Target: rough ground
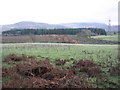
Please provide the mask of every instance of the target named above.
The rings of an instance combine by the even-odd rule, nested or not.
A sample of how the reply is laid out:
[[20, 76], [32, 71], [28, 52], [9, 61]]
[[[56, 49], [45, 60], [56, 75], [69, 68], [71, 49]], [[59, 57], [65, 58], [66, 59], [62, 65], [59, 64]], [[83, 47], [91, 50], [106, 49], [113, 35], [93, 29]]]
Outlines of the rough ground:
[[[29, 56], [29, 57], [24, 55], [20, 56], [18, 56], [14, 54], [10, 54], [2, 61], [9, 64], [12, 64], [12, 66], [8, 67], [3, 67], [2, 70], [2, 77], [4, 78], [8, 78], [10, 79], [2, 83], [4, 89], [5, 88], [96, 88], [96, 87], [90, 84], [89, 77], [93, 77], [98, 78], [98, 79], [103, 81], [105, 78], [104, 71], [102, 71], [103, 66], [97, 64], [92, 61], [88, 60], [79, 60], [79, 61], [72, 59], [74, 58], [64, 60], [58, 59], [55, 60], [56, 67], [51, 64], [50, 65], [50, 61], [48, 58], [44, 58], [46, 59], [41, 61], [36, 61], [34, 56]], [[111, 69], [109, 71], [111, 75], [118, 75], [120, 74], [120, 70], [119, 66], [117, 67], [111, 67]], [[59, 68], [60, 66], [63, 67], [66, 63], [70, 62], [71, 61], [73, 62], [72, 65], [66, 68]], [[115, 84], [116, 86], [116, 83], [110, 82], [109, 83]], [[22, 61], [23, 63], [18, 63]]]
[[87, 81], [86, 79], [79, 76], [75, 75], [74, 71], [70, 70], [71, 69], [66, 70], [62, 70], [51, 65], [49, 61], [36, 61], [28, 60], [28, 58], [26, 57], [23, 58], [23, 56], [21, 57], [16, 56], [15, 54], [12, 54], [6, 57], [4, 62], [10, 62], [10, 60], [15, 61], [20, 61], [25, 60], [26, 62], [22, 64], [18, 63], [14, 63], [14, 65], [12, 67], [2, 68], [3, 71], [2, 74], [3, 77], [9, 77], [12, 79], [7, 82], [3, 83], [3, 88], [88, 88], [92, 86], [88, 85]]

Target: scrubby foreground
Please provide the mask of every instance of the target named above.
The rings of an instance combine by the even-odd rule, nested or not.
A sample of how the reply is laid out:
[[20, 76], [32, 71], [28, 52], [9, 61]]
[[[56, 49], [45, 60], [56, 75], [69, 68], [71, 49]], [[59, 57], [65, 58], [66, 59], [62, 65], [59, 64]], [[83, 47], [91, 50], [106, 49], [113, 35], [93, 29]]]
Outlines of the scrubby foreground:
[[[23, 64], [17, 63], [13, 66], [8, 68], [3, 68], [3, 77], [9, 77], [12, 79], [9, 82], [5, 83], [3, 83], [3, 88], [85, 88], [92, 87], [88, 85], [87, 80], [79, 76], [75, 75], [74, 71], [67, 69], [69, 70], [61, 70], [52, 66], [50, 63], [51, 62], [45, 61], [30, 61], [28, 60], [27, 62]], [[6, 61], [9, 62], [10, 60], [10, 59], [14, 61], [26, 60], [25, 58], [24, 60], [22, 56], [21, 58], [16, 56], [17, 55], [12, 54], [7, 57], [8, 60], [5, 59], [5, 63]]]
[[[18, 56], [14, 54], [10, 54], [5, 58], [3, 62], [6, 63], [11, 64], [11, 66], [9, 67], [3, 67], [2, 70], [3, 70], [2, 75], [3, 79], [8, 78], [10, 79], [3, 82], [3, 88], [95, 88], [99, 87], [102, 82], [109, 82], [109, 84], [112, 84], [117, 87], [119, 86], [118, 83], [111, 82], [107, 77], [105, 73], [107, 73], [101, 69], [105, 68], [104, 66], [100, 65], [97, 64], [92, 61], [88, 60], [79, 60], [77, 61], [72, 58], [67, 60], [64, 60], [56, 59], [54, 63], [55, 63], [54, 67], [50, 62], [49, 58], [43, 58], [45, 59], [40, 61], [36, 61], [34, 56], [29, 56], [29, 57], [24, 55], [22, 56]], [[112, 67], [109, 71], [112, 74], [117, 75], [119, 74], [120, 76], [120, 68], [118, 67]], [[65, 66], [66, 63], [71, 63], [72, 61], [72, 64], [66, 67]], [[94, 81], [90, 78], [96, 78], [96, 81]], [[91, 82], [93, 82], [97, 85], [95, 85]], [[106, 87], [109, 88], [111, 88], [111, 86]]]

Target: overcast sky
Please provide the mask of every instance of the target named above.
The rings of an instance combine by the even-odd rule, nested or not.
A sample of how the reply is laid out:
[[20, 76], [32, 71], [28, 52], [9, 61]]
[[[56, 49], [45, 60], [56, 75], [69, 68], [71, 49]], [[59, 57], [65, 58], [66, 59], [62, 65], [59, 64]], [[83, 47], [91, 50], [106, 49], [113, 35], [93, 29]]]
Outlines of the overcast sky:
[[54, 24], [62, 23], [79, 22], [98, 22], [108, 24], [108, 20], [110, 16], [111, 20], [111, 24], [113, 25], [117, 25], [118, 23], [118, 1], [120, 0], [0, 0], [0, 12], [1, 10], [0, 17], [0, 25], [9, 24], [11, 24], [22, 21], [30, 21], [47, 23]]

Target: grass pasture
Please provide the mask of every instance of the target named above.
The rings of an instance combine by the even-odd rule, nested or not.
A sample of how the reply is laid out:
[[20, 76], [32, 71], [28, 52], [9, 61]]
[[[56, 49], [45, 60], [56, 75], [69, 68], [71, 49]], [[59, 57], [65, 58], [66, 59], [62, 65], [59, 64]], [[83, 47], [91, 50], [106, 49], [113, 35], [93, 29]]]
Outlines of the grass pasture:
[[117, 41], [118, 43], [119, 40], [118, 35], [106, 35], [108, 36], [102, 35], [98, 35], [100, 36], [93, 36], [91, 37], [97, 39], [102, 40], [113, 41]]
[[[81, 59], [94, 61], [96, 63], [105, 67], [101, 69], [106, 73], [106, 80], [99, 81], [99, 85], [97, 82], [96, 84], [96, 77], [89, 77], [90, 81], [91, 79], [91, 84], [96, 86], [100, 88], [106, 88], [111, 87], [109, 88], [114, 88], [118, 87], [119, 84], [118, 81], [120, 78], [119, 76], [111, 76], [109, 72], [108, 72], [110, 68], [118, 65], [119, 64], [118, 57], [118, 45], [113, 45], [95, 44], [74, 44], [52, 43], [11, 43], [7, 44], [1, 44], [2, 46], [2, 58], [4, 61], [4, 58], [8, 55], [13, 53], [19, 56], [22, 56], [20, 55], [24, 54], [28, 56], [36, 56], [38, 61], [41, 60], [46, 57], [50, 58], [51, 63], [54, 65], [55, 65], [55, 59], [61, 58], [60, 59], [62, 60], [74, 58], [74, 60], [78, 61], [79, 60]], [[60, 67], [68, 67], [72, 65], [73, 61], [69, 61], [71, 62], [68, 62], [63, 66]], [[3, 67], [7, 67], [11, 66], [10, 64], [3, 62]], [[5, 79], [6, 81], [6, 78]]]
[[49, 57], [53, 59], [57, 58], [66, 59], [70, 58], [79, 59], [91, 59], [97, 61], [110, 59], [111, 60], [116, 60], [118, 55], [118, 45], [105, 45], [89, 44], [64, 44], [60, 43], [62, 44], [54, 43], [18, 43], [14, 44], [10, 43], [12, 44], [3, 44], [2, 47], [2, 56], [4, 57], [11, 53], [16, 53], [14, 54], [20, 55], [25, 54], [29, 56], [30, 55], [32, 55], [38, 57]]

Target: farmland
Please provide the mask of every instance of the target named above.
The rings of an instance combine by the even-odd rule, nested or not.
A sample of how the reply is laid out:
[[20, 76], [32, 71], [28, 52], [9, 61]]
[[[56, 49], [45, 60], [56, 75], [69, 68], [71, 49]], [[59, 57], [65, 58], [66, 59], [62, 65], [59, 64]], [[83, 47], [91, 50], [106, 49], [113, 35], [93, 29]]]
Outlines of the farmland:
[[[0, 39], [2, 39], [2, 44], [3, 43], [33, 43], [31, 42], [38, 43], [71, 43], [78, 44], [82, 43], [93, 44], [116, 44], [118, 43], [118, 39], [117, 36], [113, 37], [107, 36], [104, 38], [108, 37], [106, 38], [110, 40], [106, 40], [101, 38], [102, 39], [96, 39], [100, 37], [101, 36], [92, 36], [91, 38], [83, 37], [85, 36], [73, 35], [57, 35], [53, 34], [51, 35], [22, 35], [18, 36], [20, 35], [16, 36], [2, 36], [2, 38], [0, 36]], [[101, 37], [103, 37], [102, 35]], [[113, 39], [115, 40], [112, 40]]]
[[45, 32], [38, 35], [38, 31], [37, 34], [28, 34], [24, 35], [24, 33], [20, 34], [4, 34], [1, 39], [2, 39], [2, 65], [1, 63], [2, 69], [2, 76], [3, 88], [118, 88], [120, 85], [118, 81], [120, 80], [120, 76], [119, 58], [118, 53], [119, 49], [118, 44], [119, 44], [118, 40], [117, 35], [112, 36], [106, 35], [108, 36], [91, 36], [92, 34], [95, 35], [95, 33], [91, 33], [90, 31], [82, 31], [73, 35], [73, 29], [71, 34], [66, 33], [62, 34], [61, 29], [60, 30], [61, 34], [59, 33], [56, 34], [47, 31], [47, 33]]
[[3, 44], [2, 50], [3, 56], [3, 57], [9, 55], [10, 53], [14, 53], [18, 55], [26, 54], [27, 55], [33, 55], [39, 57], [41, 55], [43, 57], [51, 57], [53, 59], [58, 58], [65, 59], [69, 58], [82, 59], [88, 59], [90, 58], [94, 60], [99, 61], [101, 59], [109, 59], [108, 55], [109, 56], [113, 57], [110, 59], [116, 59], [118, 54], [118, 46], [116, 45], [106, 45], [84, 44], [70, 44], [54, 43], [20, 43], [14, 44], [10, 43], [12, 44]]
[[99, 36], [93, 36], [93, 38], [101, 40], [114, 41], [118, 41], [119, 39], [118, 35], [110, 35], [104, 36], [106, 35], [101, 35]]
[[[4, 70], [2, 70], [8, 72], [7, 75], [3, 72], [5, 75], [3, 78], [4, 83], [3, 86], [6, 87], [12, 87], [8, 85], [19, 81], [15, 80], [13, 83], [10, 78], [13, 78], [13, 73], [15, 73], [15, 70], [12, 74], [12, 70], [11, 72], [8, 71], [12, 69], [13, 67], [16, 71], [15, 67], [21, 70], [23, 70], [20, 68], [23, 68], [29, 66], [28, 62], [29, 63], [33, 62], [32, 66], [27, 68], [33, 71], [32, 67], [33, 68], [36, 66], [43, 68], [41, 64], [42, 63], [46, 63], [45, 64], [44, 68], [50, 69], [51, 70], [50, 68], [54, 68], [45, 61], [49, 61], [51, 65], [58, 68], [57, 72], [56, 73], [56, 69], [51, 69], [53, 70], [48, 74], [52, 76], [54, 71], [54, 75], [60, 75], [61, 74], [57, 74], [61, 72], [66, 75], [67, 75], [67, 73], [71, 75], [70, 77], [68, 76], [63, 77], [65, 78], [59, 78], [56, 76], [57, 80], [57, 82], [55, 78], [53, 80], [49, 77], [51, 81], [46, 81], [46, 77], [47, 73], [40, 76], [40, 81], [43, 80], [42, 83], [44, 84], [38, 84], [43, 86], [40, 87], [44, 87], [45, 83], [44, 83], [45, 81], [48, 87], [52, 85], [51, 84], [56, 87], [61, 87], [62, 83], [63, 84], [61, 80], [64, 80], [66, 83], [64, 87], [68, 87], [69, 89], [69, 85], [74, 88], [75, 86], [81, 88], [79, 87], [83, 86], [82, 88], [90, 87], [97, 88], [95, 87], [102, 88], [118, 88], [119, 84], [118, 81], [120, 78], [118, 75], [119, 73], [119, 63], [118, 58], [119, 60], [118, 53], [118, 45], [114, 45], [86, 44], [71, 44], [65, 43], [67, 44], [61, 43], [11, 43], [7, 44], [2, 44], [2, 58], [3, 62], [2, 66]], [[39, 82], [38, 76], [35, 72], [31, 72], [32, 74], [29, 74], [29, 78], [31, 75], [35, 75], [35, 77], [34, 77], [29, 80], [26, 78], [20, 75], [20, 76], [15, 74], [14, 76], [18, 78], [23, 77], [22, 81], [21, 82], [28, 81], [28, 82], [32, 80], [34, 83], [34, 79], [37, 79]], [[77, 82], [80, 84], [75, 84], [74, 82], [76, 76], [81, 80]], [[67, 78], [73, 77], [72, 83], [67, 83], [70, 79]], [[14, 85], [14, 87], [17, 87], [17, 85], [21, 85], [21, 88], [25, 86], [20, 83]], [[71, 70], [75, 71], [74, 75], [70, 73]], [[87, 80], [82, 79], [87, 77]], [[32, 85], [39, 85], [36, 83]], [[59, 85], [58, 86], [55, 84], [59, 83]], [[87, 83], [83, 81], [88, 81], [88, 83]], [[26, 86], [30, 88], [30, 85]], [[82, 72], [79, 72], [79, 68], [80, 70]], [[21, 73], [25, 72], [27, 71], [21, 71], [23, 72]], [[40, 63], [40, 64], [39, 65], [36, 63]], [[64, 70], [68, 70], [69, 71], [64, 71]], [[31, 59], [29, 58], [27, 57], [31, 57]], [[82, 81], [81, 85], [80, 81]], [[84, 64], [83, 65], [83, 66], [80, 65]], [[8, 68], [6, 69], [4, 69], [4, 68]], [[89, 84], [88, 86], [86, 85]]]

